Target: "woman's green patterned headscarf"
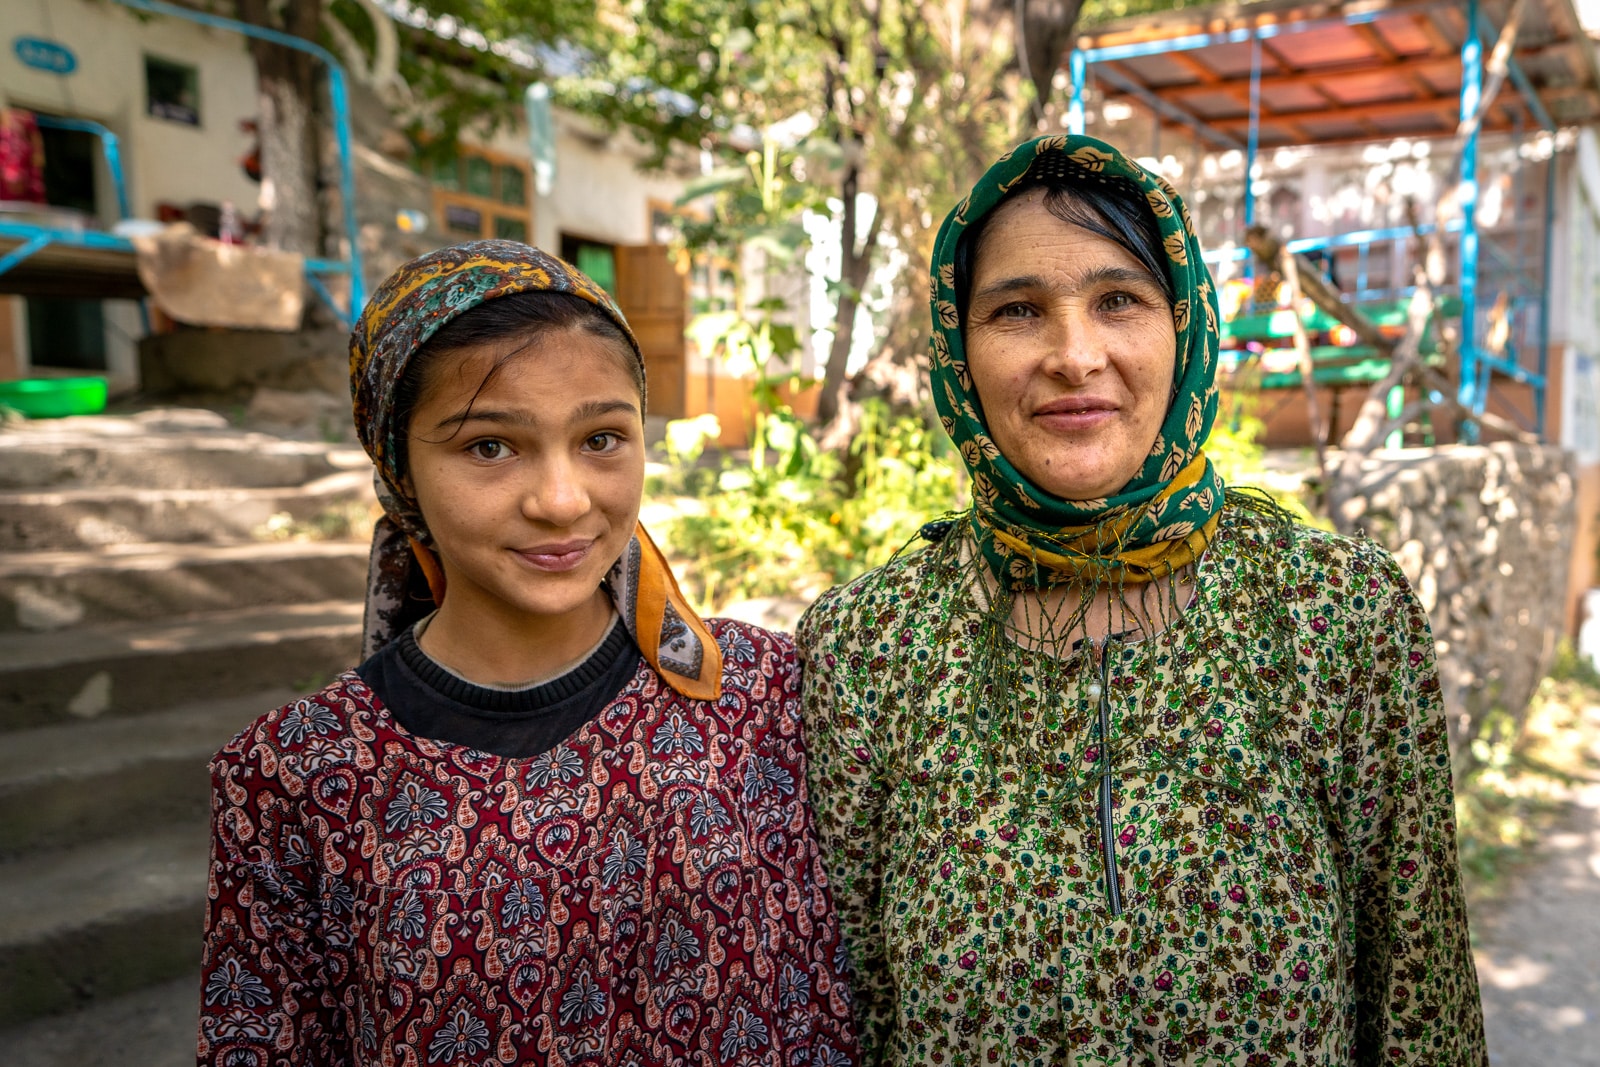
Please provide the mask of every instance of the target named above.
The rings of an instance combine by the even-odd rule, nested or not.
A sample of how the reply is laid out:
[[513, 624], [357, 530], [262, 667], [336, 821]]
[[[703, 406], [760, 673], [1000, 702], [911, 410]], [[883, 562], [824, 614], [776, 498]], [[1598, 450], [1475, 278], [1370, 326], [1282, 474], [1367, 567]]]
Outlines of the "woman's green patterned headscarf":
[[[1189, 212], [1174, 188], [1106, 143], [1084, 136], [1056, 135], [1029, 141], [1000, 158], [946, 219], [936, 240], [932, 268], [932, 379], [935, 402], [945, 428], [959, 448], [973, 480], [972, 522], [979, 546], [993, 573], [1013, 589], [1043, 588], [1069, 581], [1136, 583], [1161, 578], [1193, 562], [1214, 533], [1224, 501], [1224, 486], [1202, 450], [1217, 412], [1218, 309], [1216, 295]], [[1019, 472], [992, 441], [966, 360], [956, 289], [957, 246], [964, 232], [1016, 191], [1048, 178], [1052, 185], [1120, 184], [1136, 192], [1150, 208], [1163, 240], [1177, 339], [1174, 398], [1144, 466], [1120, 493], [1108, 499], [1070, 501], [1048, 494]]]

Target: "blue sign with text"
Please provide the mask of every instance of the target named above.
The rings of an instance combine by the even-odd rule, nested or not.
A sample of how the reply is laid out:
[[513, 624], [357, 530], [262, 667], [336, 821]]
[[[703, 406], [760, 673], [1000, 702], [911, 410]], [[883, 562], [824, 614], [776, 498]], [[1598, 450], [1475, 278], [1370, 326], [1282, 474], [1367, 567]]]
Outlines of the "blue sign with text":
[[71, 50], [60, 43], [38, 38], [23, 36], [14, 40], [14, 51], [21, 62], [29, 67], [61, 75], [73, 74], [77, 66], [77, 58]]

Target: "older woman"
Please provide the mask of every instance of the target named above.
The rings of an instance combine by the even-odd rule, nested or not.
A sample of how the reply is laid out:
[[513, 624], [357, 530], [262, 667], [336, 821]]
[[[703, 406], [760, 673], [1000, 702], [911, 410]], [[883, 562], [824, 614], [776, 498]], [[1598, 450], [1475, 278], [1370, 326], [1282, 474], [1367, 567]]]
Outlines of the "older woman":
[[855, 972], [856, 1011], [869, 1061], [895, 1064], [1480, 1065], [1486, 1056], [1456, 859], [1449, 762], [1427, 617], [1393, 559], [1378, 546], [1295, 525], [1265, 498], [1225, 488], [1202, 451], [1216, 411], [1217, 302], [1187, 210], [1173, 188], [1099, 140], [1056, 136], [1025, 144], [998, 161], [944, 223], [934, 252], [933, 388], [939, 410], [973, 477], [972, 509], [924, 529], [926, 545], [823, 597], [802, 622], [812, 793]]

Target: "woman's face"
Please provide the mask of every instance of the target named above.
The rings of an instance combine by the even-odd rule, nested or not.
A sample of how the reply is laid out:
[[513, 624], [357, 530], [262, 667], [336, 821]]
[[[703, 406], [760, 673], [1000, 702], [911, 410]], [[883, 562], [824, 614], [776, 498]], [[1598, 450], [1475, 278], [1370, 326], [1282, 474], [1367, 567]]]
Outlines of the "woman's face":
[[1036, 188], [1000, 206], [984, 230], [976, 255], [964, 334], [970, 371], [994, 442], [1014, 467], [1036, 485], [1062, 499], [1082, 501], [1112, 497], [1134, 477], [1151, 451], [1170, 404], [1177, 355], [1173, 312], [1157, 280], [1132, 254], [1113, 241], [1059, 219], [1046, 210], [1043, 190]]
[[452, 611], [464, 609], [483, 619], [505, 618], [514, 624], [536, 617], [552, 619], [586, 608], [633, 535], [642, 495], [645, 450], [639, 389], [628, 367], [634, 357], [613, 342], [577, 328], [547, 332], [491, 374], [498, 358], [512, 346], [490, 346], [444, 355], [432, 369], [408, 427], [408, 480], [441, 561]]

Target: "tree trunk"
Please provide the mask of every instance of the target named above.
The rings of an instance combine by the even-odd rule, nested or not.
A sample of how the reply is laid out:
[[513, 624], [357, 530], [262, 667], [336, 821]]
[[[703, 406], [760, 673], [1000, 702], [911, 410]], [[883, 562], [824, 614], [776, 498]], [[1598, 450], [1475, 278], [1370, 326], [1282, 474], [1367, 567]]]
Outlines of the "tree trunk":
[[818, 405], [818, 422], [826, 427], [836, 419], [845, 402], [847, 364], [853, 345], [853, 332], [861, 292], [870, 274], [872, 255], [883, 214], [881, 208], [875, 212], [873, 222], [858, 252], [856, 246], [856, 233], [859, 222], [857, 206], [859, 187], [859, 166], [853, 159], [848, 165], [841, 188], [843, 211], [841, 226], [841, 275], [833, 338]]
[[[305, 53], [252, 38], [249, 46], [258, 71], [259, 128], [262, 172], [260, 206], [264, 214], [262, 234], [265, 245], [310, 256], [320, 256], [322, 231], [318, 195], [318, 131], [316, 117], [317, 72], [315, 59]], [[242, 21], [310, 40], [318, 33], [321, 0], [289, 0], [280, 7], [267, 0], [237, 0], [237, 14]]]
[[1012, 7], [1013, 16], [1020, 21], [1016, 28], [1018, 69], [1034, 86], [1037, 103], [1032, 112], [1035, 124], [1042, 120], [1051, 97], [1053, 80], [1072, 44], [1074, 30], [1081, 6], [1081, 0], [996, 0], [996, 7]]

